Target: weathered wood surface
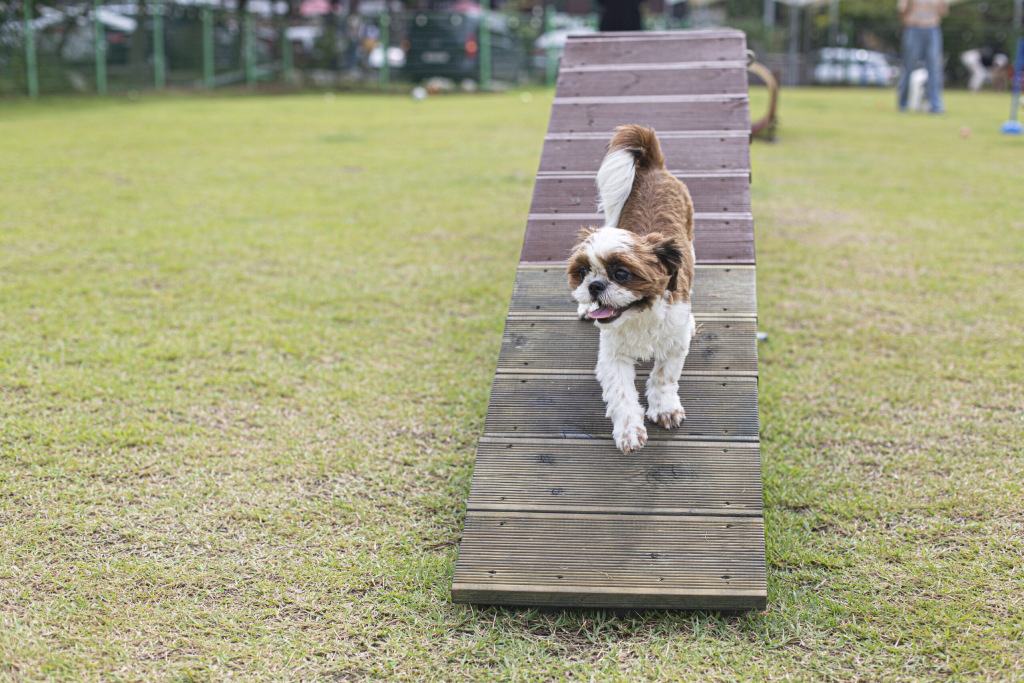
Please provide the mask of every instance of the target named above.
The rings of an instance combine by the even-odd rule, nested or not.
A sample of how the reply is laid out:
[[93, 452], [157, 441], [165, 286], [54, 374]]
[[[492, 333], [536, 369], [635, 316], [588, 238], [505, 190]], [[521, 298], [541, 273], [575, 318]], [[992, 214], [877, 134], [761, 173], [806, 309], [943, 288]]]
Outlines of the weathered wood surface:
[[642, 457], [624, 456], [611, 441], [502, 438], [484, 437], [477, 451], [475, 474], [468, 502], [468, 510], [479, 510], [674, 515], [760, 515], [762, 507], [760, 451], [756, 443], [687, 442], [653, 441], [644, 449]]
[[[612, 422], [605, 416], [606, 406], [602, 398], [600, 385], [594, 375], [502, 374], [495, 376], [483, 434], [490, 436], [529, 436], [555, 438], [612, 439]], [[647, 422], [648, 441], [689, 439], [706, 440], [737, 440], [756, 441], [758, 437], [758, 422], [756, 378], [731, 376], [715, 377], [696, 375], [680, 379], [679, 395], [687, 418], [679, 428], [668, 430]], [[646, 409], [643, 378], [638, 377], [636, 384], [642, 406]]]
[[[452, 590], [453, 601], [491, 604], [618, 608], [741, 610], [765, 608], [766, 592], [757, 401], [756, 295], [753, 230], [749, 190], [749, 123], [743, 34], [731, 29], [703, 31], [607, 34], [571, 38], [565, 51], [522, 253], [470, 494]], [[600, 331], [591, 323], [578, 321], [563, 266], [581, 226], [601, 226], [593, 180], [614, 127], [627, 123], [649, 124], [657, 129], [670, 170], [688, 184], [697, 207], [693, 304], [699, 327], [679, 385], [687, 420], [671, 432], [648, 422], [648, 443], [641, 452], [626, 457], [614, 445], [599, 385], [593, 375]], [[652, 364], [638, 363], [637, 386], [643, 403], [643, 384]]]
[[[593, 374], [596, 364], [599, 339], [599, 330], [594, 323], [565, 318], [510, 318], [506, 321], [498, 364], [498, 373], [532, 373]], [[691, 344], [684, 368], [684, 375], [757, 376], [756, 320], [750, 318], [720, 319], [716, 318], [698, 319], [697, 333]], [[637, 375], [648, 375], [652, 366], [651, 360], [637, 363]]]
[[[694, 221], [696, 258], [698, 264], [718, 264], [722, 263], [753, 264], [755, 259], [753, 225], [753, 218], [748, 215], [719, 215], [697, 214]], [[584, 227], [600, 227], [603, 223], [603, 214], [534, 214], [528, 218], [521, 260], [529, 263], [554, 262], [566, 261], [576, 242], [579, 231]]]
[[455, 601], [501, 604], [526, 604], [583, 607], [608, 607], [690, 609], [764, 609], [767, 591], [764, 570], [764, 532], [761, 517], [660, 516], [469, 511], [465, 520], [457, 573], [451, 589]]
[[[742, 171], [720, 171], [716, 172], [696, 172], [676, 175], [686, 184], [692, 196], [695, 213], [719, 214], [726, 212], [733, 214], [750, 214], [749, 175]], [[597, 197], [595, 182], [596, 174], [572, 175], [542, 175], [537, 178], [530, 210], [530, 214], [596, 213]]]
[[667, 98], [648, 102], [632, 98], [602, 103], [580, 98], [559, 98], [554, 101], [548, 131], [549, 135], [565, 133], [606, 133], [626, 121], [652, 126], [658, 131], [702, 131], [713, 130], [749, 132], [749, 108], [748, 99], [734, 96], [715, 96], [704, 99], [692, 99], [699, 96], [680, 96], [691, 99]]
[[585, 36], [573, 37], [563, 55], [562, 68], [569, 69], [585, 66], [606, 65], [614, 67], [629, 64], [647, 64], [693, 62], [745, 62], [745, 38], [731, 31], [689, 31], [685, 32], [644, 33], [640, 35], [602, 36]]
[[[691, 301], [694, 315], [703, 319], [713, 317], [755, 317], [757, 313], [756, 301], [755, 268], [748, 266], [696, 266]], [[523, 265], [517, 271], [509, 313], [510, 316], [542, 315], [546, 317], [556, 316], [576, 318], [577, 303], [572, 299], [564, 267]]]
[[[736, 171], [747, 172], [750, 167], [748, 136], [746, 131], [724, 133], [720, 130], [667, 133], [659, 131], [659, 140], [668, 166], [672, 171], [680, 173], [706, 171]], [[611, 135], [610, 131], [599, 134], [554, 134], [547, 136], [543, 149], [539, 171], [543, 173], [583, 173], [596, 174], [606, 152]]]
[[646, 95], [700, 95], [746, 93], [748, 76], [745, 62], [688, 62], [666, 63], [662, 62], [651, 64], [632, 64], [609, 70], [607, 65], [571, 67], [561, 69], [555, 97], [627, 96], [635, 93]]

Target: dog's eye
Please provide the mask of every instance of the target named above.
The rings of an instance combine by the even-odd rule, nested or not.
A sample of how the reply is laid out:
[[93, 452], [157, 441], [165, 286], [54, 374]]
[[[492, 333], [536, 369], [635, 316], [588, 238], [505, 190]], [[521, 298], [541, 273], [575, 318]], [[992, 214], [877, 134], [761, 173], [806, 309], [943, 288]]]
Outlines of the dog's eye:
[[626, 270], [622, 268], [619, 268], [613, 271], [612, 276], [615, 281], [619, 283], [623, 283], [627, 281], [630, 277], [630, 273]]
[[581, 267], [578, 272], [579, 277], [581, 278], [585, 278], [588, 273], [589, 272], [587, 267]]

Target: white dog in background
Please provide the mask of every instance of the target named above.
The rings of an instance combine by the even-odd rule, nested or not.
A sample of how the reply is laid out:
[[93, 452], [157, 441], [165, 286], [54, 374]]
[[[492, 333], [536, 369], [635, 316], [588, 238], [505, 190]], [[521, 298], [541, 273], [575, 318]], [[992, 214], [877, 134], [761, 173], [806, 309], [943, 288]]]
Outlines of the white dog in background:
[[907, 109], [910, 111], [927, 111], [926, 87], [928, 78], [928, 74], [926, 68], [916, 68], [909, 76], [908, 102]]

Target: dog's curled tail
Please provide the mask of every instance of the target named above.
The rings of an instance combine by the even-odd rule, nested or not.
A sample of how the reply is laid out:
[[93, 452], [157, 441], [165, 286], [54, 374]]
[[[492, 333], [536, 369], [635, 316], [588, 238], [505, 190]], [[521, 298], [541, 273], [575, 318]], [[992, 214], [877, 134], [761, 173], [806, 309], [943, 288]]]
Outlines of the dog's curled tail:
[[655, 131], [651, 128], [638, 125], [624, 125], [617, 128], [609, 144], [609, 150], [601, 164], [597, 177], [599, 197], [598, 211], [605, 213], [605, 226], [610, 227], [617, 226], [621, 211], [632, 190], [637, 168], [657, 168], [664, 165], [664, 160]]

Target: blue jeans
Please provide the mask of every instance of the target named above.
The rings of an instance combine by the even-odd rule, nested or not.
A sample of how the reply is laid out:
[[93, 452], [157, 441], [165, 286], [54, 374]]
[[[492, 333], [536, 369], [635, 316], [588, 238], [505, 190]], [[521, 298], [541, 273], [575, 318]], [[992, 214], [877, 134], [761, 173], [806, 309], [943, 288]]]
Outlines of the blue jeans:
[[941, 26], [927, 28], [919, 27], [905, 27], [902, 39], [902, 48], [903, 70], [898, 86], [899, 108], [904, 111], [907, 107], [910, 79], [910, 74], [923, 60], [928, 73], [927, 92], [931, 112], [940, 113], [944, 111], [944, 105], [942, 97], [943, 71], [943, 44]]

